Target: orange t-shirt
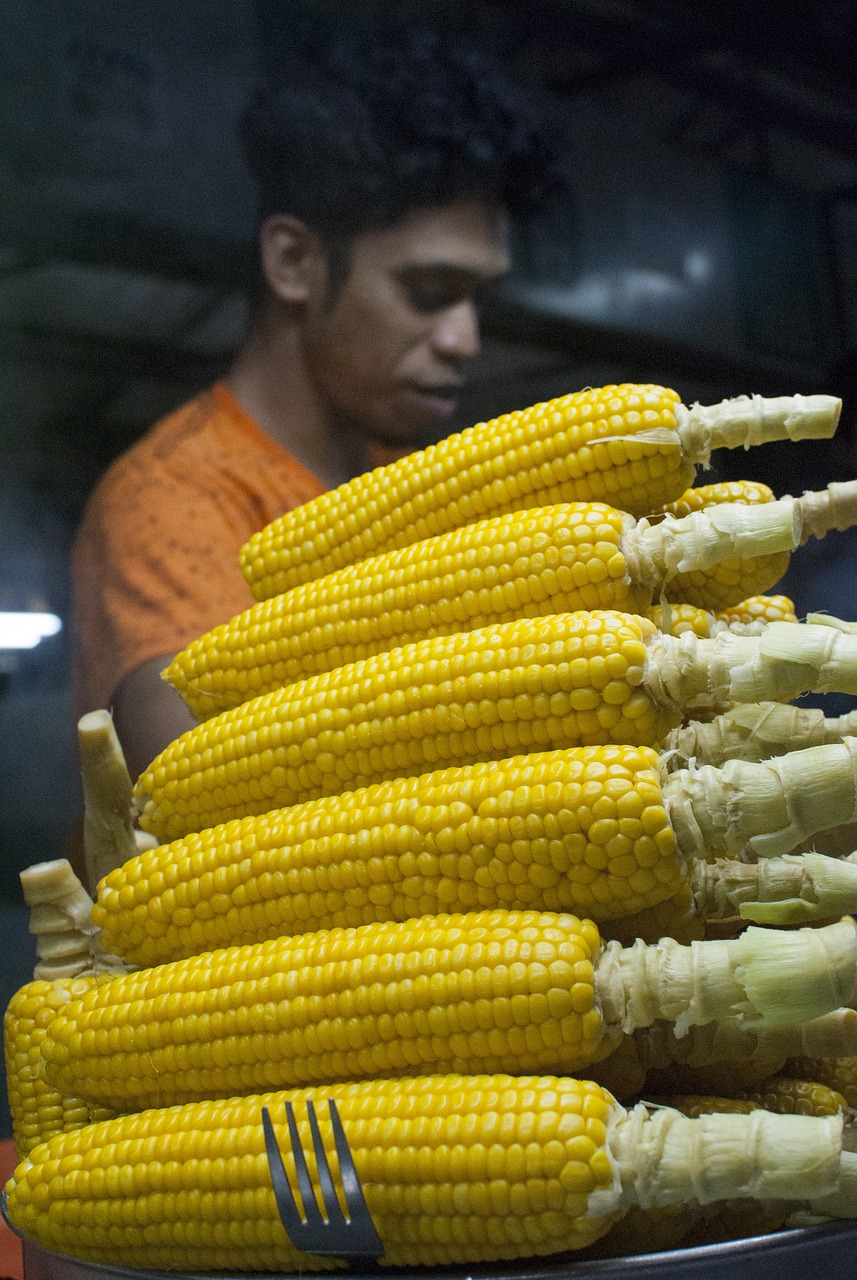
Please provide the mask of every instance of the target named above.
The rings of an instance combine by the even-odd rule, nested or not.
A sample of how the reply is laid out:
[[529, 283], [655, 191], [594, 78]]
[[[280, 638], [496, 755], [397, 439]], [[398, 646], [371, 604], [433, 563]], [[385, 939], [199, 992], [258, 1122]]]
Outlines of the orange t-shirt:
[[78, 531], [72, 554], [76, 714], [108, 706], [122, 678], [144, 661], [177, 652], [195, 638], [250, 606], [254, 602], [238, 566], [238, 551], [251, 534], [282, 514], [325, 491], [318, 479], [273, 441], [241, 408], [223, 382], [218, 382], [158, 423], [111, 466], [94, 489]]

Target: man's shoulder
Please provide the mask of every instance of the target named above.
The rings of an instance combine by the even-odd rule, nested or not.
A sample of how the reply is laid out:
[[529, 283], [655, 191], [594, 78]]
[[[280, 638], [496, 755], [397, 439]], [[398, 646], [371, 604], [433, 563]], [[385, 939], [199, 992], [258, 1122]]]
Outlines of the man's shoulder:
[[98, 482], [95, 493], [102, 496], [120, 491], [130, 484], [136, 486], [156, 483], [168, 474], [176, 477], [187, 476], [190, 485], [199, 474], [198, 468], [227, 465], [231, 455], [238, 450], [244, 453], [247, 443], [239, 428], [226, 411], [215, 393], [215, 387], [209, 387], [163, 416], [111, 463]]

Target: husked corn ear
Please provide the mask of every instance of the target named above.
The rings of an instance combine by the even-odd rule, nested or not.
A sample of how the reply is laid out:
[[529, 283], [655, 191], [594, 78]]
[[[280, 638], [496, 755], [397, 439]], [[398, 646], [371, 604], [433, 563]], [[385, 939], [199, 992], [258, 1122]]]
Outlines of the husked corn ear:
[[[14, 1227], [45, 1248], [97, 1263], [134, 1263], [153, 1270], [319, 1270], [333, 1264], [295, 1251], [279, 1221], [264, 1150], [260, 1107], [268, 1106], [282, 1151], [289, 1150], [283, 1103], [292, 1100], [304, 1143], [310, 1143], [303, 1102], [313, 1099], [328, 1159], [336, 1160], [324, 1098], [334, 1096], [371, 1216], [382, 1240], [384, 1265], [458, 1265], [554, 1254], [584, 1248], [599, 1238], [632, 1206], [707, 1203], [741, 1194], [754, 1199], [823, 1197], [839, 1191], [838, 1213], [853, 1215], [853, 1154], [843, 1150], [841, 1117], [780, 1116], [758, 1110], [750, 1116], [686, 1117], [672, 1108], [623, 1110], [608, 1092], [591, 1082], [558, 1077], [437, 1076], [331, 1087], [319, 1092], [274, 1093], [127, 1115], [52, 1140], [19, 1165], [8, 1185], [8, 1213]], [[294, 1177], [292, 1158], [285, 1154], [286, 1171]]]
[[758, 1107], [781, 1114], [834, 1115], [844, 1112], [848, 1105], [842, 1094], [817, 1081], [786, 1076], [770, 1077], [752, 1089], [740, 1089], [721, 1096], [701, 1095], [667, 1095], [648, 1099], [653, 1102], [674, 1107], [685, 1115], [694, 1116], [712, 1112], [727, 1111], [746, 1114]]
[[[322, 1093], [313, 1089], [215, 1101], [124, 1116], [48, 1144], [17, 1169], [9, 1185], [9, 1216], [15, 1227], [45, 1247], [89, 1261], [195, 1273], [228, 1270], [296, 1272], [336, 1265], [294, 1249], [279, 1220], [265, 1154], [260, 1108], [267, 1105], [290, 1178], [295, 1179], [283, 1104], [290, 1098], [305, 1146], [311, 1145], [304, 1101], [313, 1100], [329, 1162], [337, 1167], [326, 1099], [334, 1097], [373, 1221], [382, 1239], [385, 1264], [438, 1265], [528, 1257], [584, 1247], [609, 1228], [616, 1216], [613, 1166], [606, 1147], [608, 1129], [618, 1112], [613, 1098], [595, 1084], [557, 1077], [440, 1077], [328, 1085]], [[611, 1201], [598, 1216], [589, 1214], [590, 1197], [600, 1191]]]
[[104, 979], [87, 976], [53, 981], [41, 979], [27, 983], [13, 995], [5, 1011], [3, 1026], [6, 1080], [13, 1135], [18, 1158], [23, 1159], [34, 1147], [58, 1133], [71, 1131], [112, 1114], [109, 1110], [60, 1093], [44, 1080], [41, 1068], [41, 1045], [49, 1022], [71, 1000], [78, 997]]
[[263, 601], [189, 645], [163, 673], [200, 719], [309, 675], [360, 660], [413, 641], [527, 617], [585, 609], [614, 607], [640, 611], [651, 597], [652, 587], [631, 582], [622, 543], [623, 532], [634, 526], [633, 518], [602, 503], [577, 503], [519, 512], [486, 520], [368, 559]]
[[690, 487], [675, 499], [664, 504], [653, 513], [653, 520], [666, 516], [680, 519], [713, 506], [736, 503], [759, 505], [775, 501], [777, 496], [768, 485], [755, 480], [740, 479], [732, 481], [720, 481], [705, 485]]
[[[746, 597], [765, 592], [781, 578], [788, 568], [790, 557], [788, 551], [778, 551], [772, 554], [755, 557], [736, 557], [722, 561], [712, 568], [690, 570], [675, 577], [670, 584], [669, 592], [671, 600], [695, 605], [714, 612], [737, 604]], [[756, 481], [740, 480], [719, 482], [686, 490], [677, 500], [664, 506], [661, 513], [676, 518], [686, 518], [690, 513], [706, 511], [724, 504], [764, 505], [776, 501], [776, 496], [769, 486]]]
[[480, 424], [352, 480], [282, 516], [254, 535], [241, 550], [240, 566], [256, 600], [268, 598], [353, 563], [496, 514], [557, 503], [600, 501], [619, 505], [639, 518], [679, 496], [692, 481], [696, 465], [707, 461], [713, 449], [761, 443], [766, 440], [829, 437], [834, 433], [841, 405], [833, 396], [740, 398], [710, 407], [683, 407], [674, 391], [648, 384], [620, 384], [570, 395]]
[[[600, 1242], [599, 1256], [611, 1256], [707, 1244], [769, 1233], [782, 1227], [795, 1207], [792, 1201], [748, 1201], [737, 1199], [719, 1201], [709, 1205], [685, 1205], [632, 1210]], [[844, 1098], [823, 1086], [803, 1080], [774, 1079], [765, 1082], [756, 1089], [743, 1091], [737, 1096], [679, 1095], [648, 1098], [646, 1102], [671, 1107], [690, 1117], [712, 1114], [749, 1114], [760, 1107], [777, 1114], [836, 1115], [845, 1110]]]
[[[857, 811], [857, 743], [850, 740], [767, 762], [725, 762], [723, 769], [690, 766], [667, 775], [671, 753], [618, 745], [537, 753], [403, 778], [204, 829], [137, 855], [103, 879], [92, 915], [104, 947], [136, 964], [155, 964], [234, 943], [247, 943], [314, 928], [347, 927], [440, 912], [511, 906], [573, 911], [610, 924], [610, 935], [700, 937], [701, 920], [734, 915], [797, 922], [853, 912], [855, 867], [810, 855], [788, 864], [776, 857]], [[714, 887], [707, 885], [704, 907], [696, 903], [686, 869], [711, 860], [719, 849], [730, 856]], [[767, 867], [744, 866], [762, 854]]]
[[674, 1022], [679, 1034], [688, 1027], [741, 1015], [759, 1025], [790, 1026], [847, 1004], [857, 977], [857, 926], [852, 919], [790, 933], [752, 928], [736, 940], [703, 942], [684, 949], [667, 937], [653, 947], [603, 944], [594, 922], [554, 913], [499, 911], [435, 917], [421, 916], [405, 922], [318, 932], [214, 952], [121, 976], [83, 996], [52, 1020], [42, 1045], [46, 1077], [58, 1087], [124, 1110], [307, 1083], [441, 1071], [578, 1071], [608, 1054], [622, 1034], [661, 1018]]
[[857, 637], [829, 627], [772, 623], [759, 638], [723, 633], [710, 640], [665, 636], [643, 617], [607, 611], [583, 611], [512, 622], [418, 642], [306, 679], [233, 708], [192, 729], [170, 744], [139, 777], [133, 793], [141, 827], [163, 841], [233, 819], [437, 768], [500, 759], [519, 753], [612, 742], [654, 746], [694, 707], [719, 709], [734, 702], [794, 696], [818, 688], [857, 692]]
[[200, 720], [307, 676], [378, 654], [407, 643], [527, 617], [537, 617], [585, 609], [617, 609], [640, 612], [664, 589], [677, 570], [714, 564], [735, 552], [756, 554], [759, 547], [791, 550], [800, 544], [799, 506], [788, 498], [750, 514], [740, 503], [720, 510], [714, 522], [704, 512], [653, 527], [603, 503], [561, 504], [487, 519], [347, 567], [256, 605], [198, 639], [177, 655], [163, 674]]
[[136, 856], [101, 881], [93, 914], [103, 945], [139, 965], [151, 965], [227, 945], [248, 943], [320, 928], [345, 927], [443, 912], [502, 907], [527, 907], [580, 913], [601, 921], [652, 904], [669, 895], [680, 881], [681, 870], [661, 791], [659, 757], [652, 749], [612, 745], [535, 754], [404, 778], [204, 830]]
[[833, 1053], [818, 1056], [806, 1055], [796, 1055], [787, 1060], [783, 1067], [783, 1074], [811, 1079], [824, 1085], [843, 1097], [848, 1107], [857, 1110], [857, 1054], [839, 1054]]
[[[722, 770], [693, 766], [667, 774], [669, 753], [617, 745], [536, 753], [395, 780], [204, 829], [137, 855], [102, 880], [93, 913], [103, 946], [135, 964], [154, 964], [233, 943], [245, 943], [313, 928], [346, 927], [431, 913], [518, 905], [581, 912], [602, 923], [620, 919], [608, 932], [625, 939], [630, 928], [649, 938], [682, 928], [681, 939], [698, 936], [702, 919], [732, 916], [791, 923], [852, 913], [855, 906], [855, 867], [813, 855], [785, 862], [776, 856], [813, 837], [831, 821], [844, 821], [857, 810], [857, 742], [850, 740], [765, 762], [726, 761]], [[713, 870], [699, 869], [719, 848], [733, 858], [765, 858], [765, 869], [727, 861]], [[704, 906], [695, 901], [705, 876], [718, 878], [705, 886]], [[696, 881], [683, 885], [691, 864]]]
[[760, 635], [768, 624], [775, 621], [797, 623], [793, 602], [784, 595], [756, 595], [731, 608], [715, 612], [694, 605], [664, 601], [647, 609], [645, 614], [660, 630], [677, 637], [689, 631], [701, 638], [711, 638], [726, 629], [740, 635]]
[[857, 711], [837, 717], [826, 717], [822, 709], [772, 702], [738, 705], [707, 721], [692, 720], [671, 731], [663, 742], [663, 759], [667, 769], [681, 768], [692, 758], [700, 765], [718, 766], [733, 758], [756, 762], [810, 746], [842, 743], [845, 738], [857, 735]]
[[725, 624], [730, 628], [763, 626], [775, 621], [794, 622], [798, 621], [794, 603], [788, 596], [781, 594], [768, 595], [758, 594], [749, 597], [733, 607], [719, 611], [716, 615], [718, 621]]

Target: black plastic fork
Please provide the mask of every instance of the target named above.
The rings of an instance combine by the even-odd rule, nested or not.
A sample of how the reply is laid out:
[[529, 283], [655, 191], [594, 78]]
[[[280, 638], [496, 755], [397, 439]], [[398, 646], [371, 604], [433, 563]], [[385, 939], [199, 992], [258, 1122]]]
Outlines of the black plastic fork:
[[343, 1212], [323, 1145], [313, 1102], [309, 1099], [306, 1104], [324, 1213], [319, 1208], [314, 1192], [313, 1182], [298, 1130], [291, 1102], [286, 1101], [285, 1108], [301, 1203], [300, 1208], [290, 1186], [267, 1106], [262, 1106], [262, 1119], [268, 1163], [279, 1216], [292, 1244], [303, 1251], [324, 1257], [338, 1258], [353, 1264], [377, 1263], [383, 1252], [383, 1245], [372, 1220], [334, 1100], [328, 1099], [331, 1125], [337, 1154], [343, 1198], [347, 1213]]

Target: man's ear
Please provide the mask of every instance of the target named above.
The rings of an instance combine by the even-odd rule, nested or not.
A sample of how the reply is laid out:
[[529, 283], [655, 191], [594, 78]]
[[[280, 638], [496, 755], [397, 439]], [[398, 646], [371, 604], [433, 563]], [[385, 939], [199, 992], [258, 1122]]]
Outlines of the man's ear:
[[289, 305], [304, 305], [321, 289], [325, 287], [326, 261], [322, 244], [318, 236], [301, 220], [288, 214], [275, 214], [263, 221], [260, 233], [260, 258], [262, 270], [271, 292], [282, 302]]

